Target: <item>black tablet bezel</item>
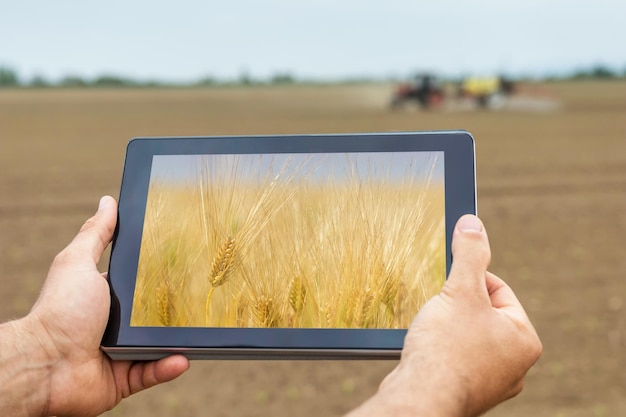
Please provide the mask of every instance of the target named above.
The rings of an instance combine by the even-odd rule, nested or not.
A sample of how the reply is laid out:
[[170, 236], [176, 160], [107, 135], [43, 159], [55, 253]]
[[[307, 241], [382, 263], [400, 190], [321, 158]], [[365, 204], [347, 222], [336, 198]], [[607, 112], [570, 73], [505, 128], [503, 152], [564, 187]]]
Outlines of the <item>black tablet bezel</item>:
[[289, 352], [305, 352], [307, 357], [318, 355], [325, 358], [324, 352], [348, 352], [352, 355], [379, 356], [384, 357], [393, 352], [399, 354], [407, 330], [399, 329], [327, 329], [152, 327], [130, 327], [130, 319], [152, 161], [154, 155], [240, 154], [279, 153], [442, 151], [444, 155], [445, 185], [446, 259], [446, 276], [451, 266], [451, 233], [458, 218], [463, 214], [476, 212], [475, 157], [473, 136], [466, 131], [442, 131], [438, 132], [418, 132], [354, 134], [255, 136], [136, 138], [128, 144], [119, 202], [118, 222], [112, 247], [108, 278], [111, 290], [111, 315], [102, 343], [103, 349], [113, 357], [141, 357], [141, 348], [149, 350], [155, 358], [171, 352], [199, 352], [210, 358], [212, 349], [221, 356], [244, 357], [246, 351], [255, 352], [255, 357], [263, 356], [263, 352], [289, 356]]

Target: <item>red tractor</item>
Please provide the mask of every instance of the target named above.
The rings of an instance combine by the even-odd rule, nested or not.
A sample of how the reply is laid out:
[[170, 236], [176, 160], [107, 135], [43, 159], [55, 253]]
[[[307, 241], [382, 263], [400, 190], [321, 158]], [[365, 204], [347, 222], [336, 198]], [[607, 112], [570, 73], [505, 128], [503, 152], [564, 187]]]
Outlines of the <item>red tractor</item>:
[[444, 97], [444, 91], [441, 81], [431, 74], [421, 74], [415, 77], [413, 83], [403, 83], [397, 87], [391, 100], [390, 105], [392, 109], [397, 109], [402, 107], [407, 103], [413, 103], [419, 105], [421, 108], [426, 110], [439, 107], [443, 103]]

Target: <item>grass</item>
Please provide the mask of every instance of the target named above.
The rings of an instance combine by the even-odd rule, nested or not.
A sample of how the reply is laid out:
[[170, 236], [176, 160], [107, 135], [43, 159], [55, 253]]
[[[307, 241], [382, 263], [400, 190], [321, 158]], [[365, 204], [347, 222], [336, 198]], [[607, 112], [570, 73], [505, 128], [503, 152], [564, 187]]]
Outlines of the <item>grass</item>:
[[445, 241], [443, 187], [427, 177], [394, 179], [354, 174], [349, 178], [316, 178], [311, 163], [285, 162], [254, 178], [240, 158], [233, 157], [213, 166], [208, 159], [201, 160], [192, 179], [176, 182], [153, 179], [150, 185], [131, 322], [132, 326], [282, 327], [353, 328], [406, 328], [423, 303], [438, 291], [445, 280]]

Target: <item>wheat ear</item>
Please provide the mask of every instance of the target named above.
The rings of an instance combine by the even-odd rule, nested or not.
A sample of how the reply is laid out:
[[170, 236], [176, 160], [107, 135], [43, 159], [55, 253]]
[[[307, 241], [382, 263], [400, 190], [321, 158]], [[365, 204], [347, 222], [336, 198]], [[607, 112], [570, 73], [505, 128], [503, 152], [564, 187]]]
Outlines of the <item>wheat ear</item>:
[[205, 307], [206, 326], [208, 326], [209, 322], [209, 309], [211, 299], [214, 289], [224, 284], [229, 278], [233, 269], [235, 254], [235, 238], [229, 237], [223, 245], [219, 249], [217, 254], [212, 261], [211, 268], [208, 278], [211, 287], [208, 292]]
[[359, 320], [359, 327], [363, 328], [367, 328], [371, 325], [372, 319], [372, 309], [374, 298], [373, 291], [369, 288], [367, 288], [363, 296]]
[[262, 295], [256, 299], [254, 305], [257, 315], [257, 320], [259, 325], [266, 328], [271, 327], [275, 327], [277, 319], [276, 315], [276, 309], [273, 298]]
[[170, 295], [169, 286], [165, 280], [156, 288], [157, 301], [156, 299], [159, 320], [163, 326], [170, 326]]
[[289, 319], [289, 325], [292, 327], [298, 327], [307, 296], [307, 290], [303, 279], [300, 275], [296, 275], [291, 281], [288, 294], [288, 301], [293, 313]]
[[331, 328], [333, 328], [335, 324], [334, 321], [333, 308], [331, 304], [332, 303], [326, 303], [325, 307], [323, 311], [326, 327]]
[[381, 287], [380, 300], [385, 306], [385, 310], [387, 327], [391, 328], [396, 313], [399, 287], [400, 283], [400, 278], [390, 272], [388, 272], [383, 276], [382, 281], [379, 286]]
[[306, 287], [303, 280], [301, 276], [295, 276], [292, 280], [289, 290], [289, 302], [291, 306], [295, 313], [300, 313], [302, 310], [306, 301], [307, 291]]

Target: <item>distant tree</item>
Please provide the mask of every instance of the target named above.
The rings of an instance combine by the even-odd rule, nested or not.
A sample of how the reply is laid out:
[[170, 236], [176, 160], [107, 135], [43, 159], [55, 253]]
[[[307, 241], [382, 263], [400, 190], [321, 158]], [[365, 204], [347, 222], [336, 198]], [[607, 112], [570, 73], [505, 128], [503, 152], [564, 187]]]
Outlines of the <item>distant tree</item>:
[[575, 80], [588, 79], [611, 79], [616, 77], [618, 74], [608, 67], [604, 65], [597, 65], [587, 70], [578, 70], [574, 72], [570, 78]]
[[59, 81], [59, 85], [63, 87], [84, 87], [88, 85], [88, 83], [82, 78], [78, 76], [74, 75], [70, 75], [63, 78]]
[[[541, 78], [540, 80], [548, 82], [555, 82], [559, 81], [563, 79], [563, 76], [559, 75], [550, 74]], [[520, 77], [519, 81], [522, 82], [528, 82], [532, 80], [530, 78]]]
[[101, 75], [95, 79], [92, 83], [93, 86], [102, 87], [120, 87], [131, 86], [136, 84], [135, 82], [129, 79], [113, 75]]
[[51, 85], [50, 84], [43, 76], [39, 75], [35, 75], [32, 79], [29, 84], [32, 87], [40, 88], [44, 87], [48, 87]]
[[160, 82], [156, 80], [149, 80], [136, 84], [142, 87], [151, 88], [160, 87], [164, 85]]
[[291, 74], [287, 73], [278, 73], [271, 77], [270, 82], [272, 84], [291, 84], [295, 83], [295, 79]]
[[195, 84], [198, 86], [213, 86], [217, 84], [218, 84], [218, 82], [214, 77], [210, 76], [206, 76], [198, 80]]
[[10, 68], [4, 67], [0, 67], [0, 87], [8, 87], [19, 86], [19, 78], [16, 72]]
[[601, 65], [597, 65], [591, 70], [590, 74], [592, 78], [600, 78], [604, 79], [609, 78], [615, 78], [616, 74], [609, 68], [605, 66]]
[[246, 86], [256, 84], [256, 83], [251, 76], [247, 70], [243, 70], [240, 74], [239, 78], [238, 83]]

